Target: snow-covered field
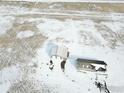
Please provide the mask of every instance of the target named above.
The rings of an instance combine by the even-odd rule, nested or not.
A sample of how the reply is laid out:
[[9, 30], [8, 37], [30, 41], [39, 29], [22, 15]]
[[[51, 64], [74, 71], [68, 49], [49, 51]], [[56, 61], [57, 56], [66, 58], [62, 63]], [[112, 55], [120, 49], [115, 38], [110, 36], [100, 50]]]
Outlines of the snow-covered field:
[[[95, 73], [86, 73], [78, 72], [74, 64], [75, 63], [74, 59], [78, 57], [83, 57], [97, 59], [105, 61], [108, 65], [107, 75], [108, 75], [106, 80], [110, 93], [124, 93], [124, 69], [123, 65], [124, 57], [123, 58], [124, 52], [124, 13], [116, 10], [116, 6], [111, 9], [111, 11], [104, 11], [103, 6], [101, 7], [96, 4], [93, 4], [93, 8], [92, 6], [90, 10], [88, 6], [88, 10], [75, 8], [76, 6], [72, 6], [74, 8], [67, 9], [64, 3], [55, 3], [48, 6], [50, 8], [45, 7], [46, 3], [41, 5], [45, 8], [41, 10], [40, 6], [35, 8], [30, 5], [33, 5], [26, 2], [19, 3], [15, 2], [5, 3], [1, 2], [4, 4], [0, 4], [0, 93], [69, 93], [67, 92], [74, 93], [100, 93], [99, 89], [94, 85], [95, 79]], [[49, 59], [50, 61], [49, 53], [52, 43], [56, 43], [68, 47], [70, 54], [69, 58], [66, 65], [65, 72], [63, 73], [60, 68], [59, 60], [54, 60], [56, 68], [53, 71], [49, 70]], [[100, 11], [94, 11], [94, 6], [96, 10], [100, 8]], [[67, 4], [71, 6], [71, 3]], [[35, 6], [35, 3], [32, 4]], [[56, 8], [59, 7], [59, 9]]]

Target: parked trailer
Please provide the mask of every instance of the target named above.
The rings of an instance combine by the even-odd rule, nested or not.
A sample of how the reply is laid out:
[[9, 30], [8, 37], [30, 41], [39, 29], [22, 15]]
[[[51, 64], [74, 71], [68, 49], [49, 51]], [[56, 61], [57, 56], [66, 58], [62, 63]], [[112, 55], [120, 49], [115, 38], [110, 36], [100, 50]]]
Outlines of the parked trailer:
[[99, 72], [106, 72], [107, 71], [107, 67], [106, 69], [107, 65], [104, 61], [96, 60], [89, 59], [77, 58], [77, 62], [76, 66], [79, 71], [82, 70], [84, 70], [96, 72], [98, 71]]

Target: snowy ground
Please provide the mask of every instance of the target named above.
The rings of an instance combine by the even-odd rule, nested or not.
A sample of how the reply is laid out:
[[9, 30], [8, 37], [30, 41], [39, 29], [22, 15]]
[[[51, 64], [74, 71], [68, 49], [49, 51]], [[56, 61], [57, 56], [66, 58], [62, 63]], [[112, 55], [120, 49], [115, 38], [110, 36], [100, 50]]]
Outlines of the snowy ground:
[[[0, 93], [69, 93], [67, 92], [76, 93], [99, 93], [99, 89], [94, 85], [95, 77], [95, 73], [84, 73], [78, 72], [74, 64], [74, 58], [79, 57], [86, 57], [95, 59], [104, 60], [108, 64], [107, 79], [106, 79], [108, 87], [111, 93], [124, 93], [124, 70], [123, 66], [124, 56], [123, 58], [124, 52], [124, 14], [122, 9], [119, 10], [118, 7], [122, 7], [122, 4], [118, 4], [113, 6], [113, 4], [107, 5], [112, 8], [107, 10], [107, 7], [103, 7], [102, 5], [92, 4], [86, 6], [82, 3], [78, 6], [71, 3], [66, 4], [62, 3], [45, 4], [41, 4], [42, 6], [32, 3], [27, 3], [22, 2], [18, 3], [17, 2], [7, 3], [3, 2], [0, 5]], [[60, 68], [60, 63], [59, 65], [60, 60], [54, 60], [55, 64], [55, 67], [53, 71], [50, 71], [48, 64], [50, 59], [49, 55], [49, 51], [52, 43], [56, 43], [61, 45], [65, 45], [70, 50], [70, 56], [67, 62], [66, 66], [65, 73], [62, 72]], [[82, 4], [83, 8], [80, 7]]]

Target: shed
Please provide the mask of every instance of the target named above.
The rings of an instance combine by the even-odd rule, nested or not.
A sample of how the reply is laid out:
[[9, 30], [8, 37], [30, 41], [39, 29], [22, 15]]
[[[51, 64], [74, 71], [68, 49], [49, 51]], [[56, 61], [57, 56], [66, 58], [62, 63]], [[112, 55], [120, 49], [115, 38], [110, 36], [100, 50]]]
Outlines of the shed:
[[61, 46], [57, 45], [53, 47], [52, 47], [50, 55], [51, 55], [51, 57], [55, 56], [56, 58], [59, 57], [62, 59], [66, 60], [67, 59], [69, 55], [68, 48], [64, 46]]

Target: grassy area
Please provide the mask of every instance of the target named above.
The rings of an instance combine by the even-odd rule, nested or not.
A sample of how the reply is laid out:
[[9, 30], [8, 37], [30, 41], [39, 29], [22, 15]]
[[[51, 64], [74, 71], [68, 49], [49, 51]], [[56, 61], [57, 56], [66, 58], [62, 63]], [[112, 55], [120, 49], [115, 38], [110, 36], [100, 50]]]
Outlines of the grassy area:
[[108, 12], [116, 12], [123, 13], [124, 11], [124, 4], [119, 3], [115, 4], [117, 3], [81, 3], [75, 2], [77, 3], [69, 2], [63, 3], [65, 2], [58, 3], [60, 2], [56, 3], [45, 3], [37, 2], [39, 3], [29, 2], [19, 2], [15, 1], [17, 2], [13, 1], [14, 2], [6, 1], [0, 1], [0, 5], [10, 5], [17, 6], [26, 7], [31, 9], [32, 8], [47, 9], [57, 9], [72, 10], [81, 10], [79, 11], [86, 10], [93, 11]]

